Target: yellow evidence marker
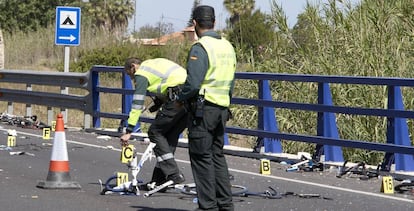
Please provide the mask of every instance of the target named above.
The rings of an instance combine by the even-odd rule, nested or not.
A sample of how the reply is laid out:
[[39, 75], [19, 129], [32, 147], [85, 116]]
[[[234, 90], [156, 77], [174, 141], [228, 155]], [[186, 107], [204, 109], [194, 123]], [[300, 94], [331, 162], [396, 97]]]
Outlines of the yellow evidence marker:
[[133, 159], [134, 147], [131, 143], [130, 145], [126, 146], [124, 146], [122, 147], [121, 156], [121, 163], [127, 163]]
[[128, 182], [128, 173], [121, 172], [117, 172], [117, 180], [116, 185], [118, 186], [123, 183]]
[[387, 194], [394, 194], [394, 189], [393, 180], [392, 176], [383, 176], [382, 178], [381, 189], [380, 191]]
[[52, 131], [55, 131], [56, 125], [56, 121], [51, 121], [51, 125], [52, 123], [51, 127]]
[[16, 145], [16, 136], [9, 135], [7, 139], [7, 146], [10, 147], [15, 147]]
[[50, 139], [51, 129], [52, 128], [46, 127], [44, 128], [43, 129], [43, 139], [45, 140], [49, 140]]
[[269, 175], [271, 174], [270, 167], [270, 160], [268, 159], [261, 159], [260, 162], [260, 173], [265, 175]]

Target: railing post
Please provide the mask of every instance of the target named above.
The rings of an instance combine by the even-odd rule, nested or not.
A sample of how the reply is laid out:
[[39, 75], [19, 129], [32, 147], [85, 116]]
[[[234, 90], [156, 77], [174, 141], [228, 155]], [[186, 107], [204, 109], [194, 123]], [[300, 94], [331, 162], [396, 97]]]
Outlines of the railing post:
[[54, 117], [55, 119], [52, 107], [48, 106], [47, 109], [47, 123], [48, 125], [52, 125], [52, 121], [54, 121]]
[[[100, 111], [100, 101], [99, 92], [95, 90], [99, 84], [99, 76], [98, 72], [93, 70], [93, 68], [92, 67], [90, 79], [92, 85], [91, 92], [93, 105], [92, 105], [94, 114], [95, 113], [99, 113]], [[98, 128], [100, 127], [100, 117], [95, 117], [97, 116], [93, 115], [93, 126], [91, 127]]]
[[[409, 146], [411, 146], [410, 138], [409, 136], [407, 122], [406, 118], [402, 118], [398, 117], [394, 118], [389, 117], [387, 120], [387, 143], [390, 144]], [[383, 164], [382, 163], [381, 169], [387, 171], [391, 170], [391, 166], [395, 161], [395, 170], [400, 171], [414, 171], [414, 160], [413, 155], [409, 155], [397, 153], [386, 153]], [[399, 86], [388, 86], [388, 109], [404, 110], [404, 105], [403, 103], [401, 91]]]
[[[274, 108], [270, 107], [261, 107], [260, 105], [258, 115], [258, 128], [265, 131], [278, 132], [278, 125], [276, 120]], [[264, 152], [269, 153], [281, 153], [283, 152], [280, 140], [276, 139], [266, 138], [261, 139], [261, 140], [264, 146]], [[268, 80], [259, 80], [259, 98], [265, 100], [272, 100], [271, 92]]]
[[[336, 118], [334, 113], [326, 112], [318, 112], [317, 133], [318, 136], [329, 137], [339, 139], [338, 131], [336, 123]], [[337, 146], [332, 146], [326, 145], [322, 146], [318, 144], [316, 147], [317, 151], [315, 154], [317, 155], [317, 159], [320, 159], [322, 154], [324, 154], [324, 161], [343, 162], [343, 156], [341, 147]], [[328, 83], [318, 83], [318, 103], [325, 105], [333, 105], [329, 85]]]
[[[32, 105], [30, 104], [26, 104], [26, 116], [32, 116]], [[26, 90], [28, 91], [32, 91], [32, 85], [30, 84], [26, 84]]]
[[230, 145], [228, 138], [228, 134], [226, 133], [224, 133], [224, 145]]
[[7, 113], [9, 114], [13, 114], [14, 110], [13, 112], [13, 102], [7, 102]]

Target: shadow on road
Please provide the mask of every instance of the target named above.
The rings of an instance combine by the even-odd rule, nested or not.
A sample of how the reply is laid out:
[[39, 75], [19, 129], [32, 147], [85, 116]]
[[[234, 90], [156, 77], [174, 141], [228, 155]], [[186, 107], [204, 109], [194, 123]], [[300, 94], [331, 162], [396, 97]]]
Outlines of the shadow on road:
[[137, 208], [137, 211], [189, 211], [187, 210], [181, 209], [165, 208], [154, 208], [142, 206], [130, 206], [133, 208]]

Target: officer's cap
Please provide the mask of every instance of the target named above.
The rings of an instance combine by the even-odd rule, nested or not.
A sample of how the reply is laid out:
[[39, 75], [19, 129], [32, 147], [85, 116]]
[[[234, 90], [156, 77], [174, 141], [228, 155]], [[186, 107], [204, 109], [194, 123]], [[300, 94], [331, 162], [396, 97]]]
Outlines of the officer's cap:
[[194, 20], [199, 21], [197, 22], [204, 21], [210, 21], [214, 22], [215, 20], [215, 15], [214, 8], [210, 6], [204, 5], [202, 5], [197, 7], [193, 10], [193, 14], [192, 15]]

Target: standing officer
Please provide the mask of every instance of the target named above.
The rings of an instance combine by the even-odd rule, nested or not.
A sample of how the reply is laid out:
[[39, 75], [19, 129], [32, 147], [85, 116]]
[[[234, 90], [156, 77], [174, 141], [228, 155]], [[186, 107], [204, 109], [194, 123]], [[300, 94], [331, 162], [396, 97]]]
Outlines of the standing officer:
[[[175, 107], [174, 102], [167, 97], [167, 92], [175, 92], [179, 85], [183, 84], [187, 75], [185, 69], [179, 65], [169, 60], [163, 58], [159, 58], [147, 60], [141, 63], [141, 59], [136, 58], [127, 59], [124, 67], [127, 74], [135, 80], [135, 91], [133, 95], [132, 108], [129, 114], [128, 125], [126, 129], [126, 133], [121, 136], [121, 145], [127, 145], [133, 130], [142, 112], [147, 91], [153, 93], [157, 96], [154, 100], [155, 106], [148, 109], [154, 111], [160, 108], [155, 118], [148, 131], [149, 140], [156, 144], [153, 150], [156, 156], [157, 163], [154, 169], [152, 179], [150, 183], [155, 182], [158, 186], [171, 179], [176, 184], [184, 182], [185, 178], [180, 172], [174, 158], [174, 154], [178, 141], [179, 136], [186, 127], [187, 112], [182, 108]], [[146, 185], [139, 187], [145, 189]]]
[[234, 48], [229, 42], [214, 31], [215, 16], [213, 7], [203, 5], [195, 8], [192, 14], [194, 24], [197, 35], [200, 39], [191, 47], [188, 57], [187, 66], [187, 78], [183, 86], [182, 92], [178, 97], [177, 102], [183, 103], [186, 102], [190, 104], [190, 119], [188, 127], [189, 135], [189, 152], [192, 170], [197, 190], [199, 210], [234, 210], [227, 163], [223, 152], [224, 142], [224, 132], [227, 121], [229, 117], [229, 107], [234, 80], [234, 76], [236, 67], [236, 58]]

